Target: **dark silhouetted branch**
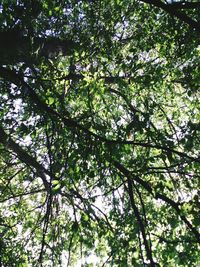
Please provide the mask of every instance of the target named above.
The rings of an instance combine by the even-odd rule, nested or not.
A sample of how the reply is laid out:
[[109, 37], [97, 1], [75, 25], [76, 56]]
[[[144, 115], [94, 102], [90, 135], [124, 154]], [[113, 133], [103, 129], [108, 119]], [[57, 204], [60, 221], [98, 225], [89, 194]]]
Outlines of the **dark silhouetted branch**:
[[166, 196], [160, 193], [154, 191], [149, 183], [143, 180], [139, 177], [134, 175], [120, 163], [117, 161], [113, 160], [113, 163], [117, 170], [118, 169], [127, 179], [131, 179], [139, 184], [149, 192], [155, 199], [159, 199], [163, 201], [169, 205], [174, 209], [175, 209], [177, 213], [191, 231], [192, 231], [196, 238], [199, 243], [200, 243], [200, 235], [198, 231], [188, 220], [182, 212], [180, 208], [179, 207], [179, 203], [177, 203], [173, 200]]
[[49, 173], [41, 164], [37, 162], [35, 158], [28, 154], [25, 150], [20, 147], [20, 145], [13, 141], [7, 133], [6, 135], [6, 133], [2, 127], [0, 125], [0, 143], [1, 143], [5, 146], [6, 146], [10, 149], [16, 154], [18, 158], [28, 166], [35, 169], [38, 176], [41, 177], [42, 180], [46, 190], [49, 191], [49, 186], [50, 186], [46, 178], [46, 175], [49, 175]]
[[192, 28], [198, 30], [200, 30], [200, 22], [198, 22], [194, 20], [188, 16], [184, 13], [178, 10], [169, 4], [165, 4], [165, 3], [159, 0], [141, 0], [141, 2], [147, 3], [159, 8], [160, 8], [172, 16], [173, 16], [179, 19], [187, 24]]
[[173, 8], [174, 9], [199, 9], [200, 7], [200, 2], [189, 2], [182, 1], [178, 2], [172, 2], [169, 4], [167, 5]]

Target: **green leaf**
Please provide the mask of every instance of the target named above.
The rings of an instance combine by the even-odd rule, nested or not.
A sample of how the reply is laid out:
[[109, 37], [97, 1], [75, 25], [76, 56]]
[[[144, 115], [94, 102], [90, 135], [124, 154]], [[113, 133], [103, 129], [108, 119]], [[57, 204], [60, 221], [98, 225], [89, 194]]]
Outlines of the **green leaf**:
[[51, 105], [54, 103], [55, 99], [53, 97], [49, 97], [48, 100], [48, 104]]
[[52, 185], [55, 186], [59, 184], [61, 182], [58, 180], [52, 180]]

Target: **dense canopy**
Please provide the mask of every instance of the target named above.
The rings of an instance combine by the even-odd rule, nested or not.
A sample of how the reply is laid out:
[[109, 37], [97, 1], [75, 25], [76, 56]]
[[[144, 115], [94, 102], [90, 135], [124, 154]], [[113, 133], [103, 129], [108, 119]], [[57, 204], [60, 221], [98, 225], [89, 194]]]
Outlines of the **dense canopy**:
[[200, 266], [198, 247], [200, 240], [198, 229], [200, 224], [198, 191], [200, 179], [200, 106], [199, 102], [200, 66], [200, 1], [138, 0], [59, 0], [43, 1], [31, 0], [27, 1], [1, 0], [0, 5], [0, 197], [0, 267], [55, 266], [83, 267], [90, 266], [105, 267], [152, 266], [168, 267], [183, 266]]

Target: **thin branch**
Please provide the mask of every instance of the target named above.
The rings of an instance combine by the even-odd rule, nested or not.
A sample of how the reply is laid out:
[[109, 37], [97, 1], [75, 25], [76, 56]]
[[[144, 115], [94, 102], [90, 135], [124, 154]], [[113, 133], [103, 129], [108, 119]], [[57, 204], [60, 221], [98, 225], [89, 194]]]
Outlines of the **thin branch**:
[[125, 188], [128, 193], [130, 200], [131, 206], [137, 219], [139, 228], [140, 228], [143, 239], [146, 252], [148, 260], [150, 261], [150, 266], [152, 267], [156, 266], [154, 261], [153, 258], [151, 248], [147, 240], [147, 238], [144, 224], [139, 212], [139, 211], [135, 203], [133, 192], [133, 187], [132, 183], [133, 181], [129, 178], [131, 177], [127, 177], [128, 187], [124, 183]]
[[110, 254], [103, 264], [102, 267], [104, 267], [108, 264], [106, 263], [109, 263], [110, 258], [113, 256], [114, 252], [115, 251], [111, 251]]
[[45, 238], [48, 230], [49, 222], [51, 213], [52, 205], [51, 207], [52, 203], [52, 194], [49, 194], [47, 201], [47, 207], [45, 216], [44, 221], [43, 233], [42, 240], [41, 249], [39, 259], [39, 263], [43, 264], [42, 263], [43, 257], [43, 254], [45, 250], [45, 245], [46, 243]]
[[152, 235], [158, 238], [159, 238], [159, 242], [164, 242], [168, 244], [172, 244], [185, 243], [195, 243], [196, 245], [196, 240], [192, 240], [188, 239], [185, 240], [181, 239], [182, 240], [178, 239], [174, 240], [170, 240], [162, 236], [152, 233]]
[[38, 193], [45, 192], [45, 190], [43, 189], [39, 189], [37, 190], [26, 192], [21, 193], [14, 195], [2, 200], [0, 200], [0, 204], [1, 203], [8, 201], [8, 200], [16, 198], [21, 197], [28, 195], [37, 194]]

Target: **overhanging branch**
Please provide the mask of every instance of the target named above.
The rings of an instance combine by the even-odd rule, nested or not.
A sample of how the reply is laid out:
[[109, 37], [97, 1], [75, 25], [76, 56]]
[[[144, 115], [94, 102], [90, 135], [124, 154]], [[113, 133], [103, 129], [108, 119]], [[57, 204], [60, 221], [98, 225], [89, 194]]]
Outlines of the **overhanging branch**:
[[37, 174], [42, 180], [46, 190], [49, 191], [50, 186], [46, 178], [46, 175], [50, 175], [50, 174], [41, 164], [37, 162], [35, 158], [30, 155], [16, 143], [11, 139], [9, 135], [5, 132], [2, 126], [0, 126], [0, 143], [12, 150], [22, 162], [26, 164], [26, 165], [35, 169]]
[[173, 8], [174, 9], [195, 9], [200, 8], [200, 2], [189, 2], [182, 1], [178, 2], [172, 2], [169, 4], [167, 5]]
[[198, 30], [200, 30], [200, 22], [198, 22], [194, 20], [189, 17], [184, 13], [178, 10], [169, 4], [165, 4], [165, 3], [159, 0], [141, 0], [141, 2], [147, 3], [159, 8], [160, 8], [166, 12], [170, 15], [175, 17], [179, 19], [187, 24], [192, 28]]
[[81, 131], [87, 135], [87, 136], [92, 137], [108, 145], [130, 145], [142, 147], [147, 148], [153, 148], [162, 150], [171, 153], [173, 153], [181, 157], [186, 158], [192, 161], [199, 162], [200, 162], [200, 158], [196, 158], [188, 155], [187, 154], [165, 146], [154, 144], [143, 142], [141, 142], [117, 139], [113, 140], [110, 140], [91, 131], [80, 124], [72, 118], [68, 116], [69, 117], [65, 117], [52, 108], [43, 101], [42, 101], [31, 87], [23, 79], [19, 74], [17, 74], [12, 70], [0, 66], [0, 76], [6, 80], [7, 81], [15, 84], [15, 85], [23, 87], [26, 92], [27, 92], [27, 96], [31, 101], [34, 106], [35, 104], [37, 108], [42, 111], [62, 121], [66, 127], [70, 128], [73, 131], [77, 132], [77, 130]]
[[78, 45], [71, 40], [64, 40], [54, 37], [49, 37], [45, 38], [41, 37], [32, 37], [24, 35], [23, 30], [17, 27], [6, 31], [5, 30], [0, 32], [0, 59], [1, 63], [6, 64], [10, 64], [20, 62], [27, 62], [34, 61], [41, 57], [48, 58], [54, 58], [61, 55], [63, 56], [72, 55], [74, 48]]

